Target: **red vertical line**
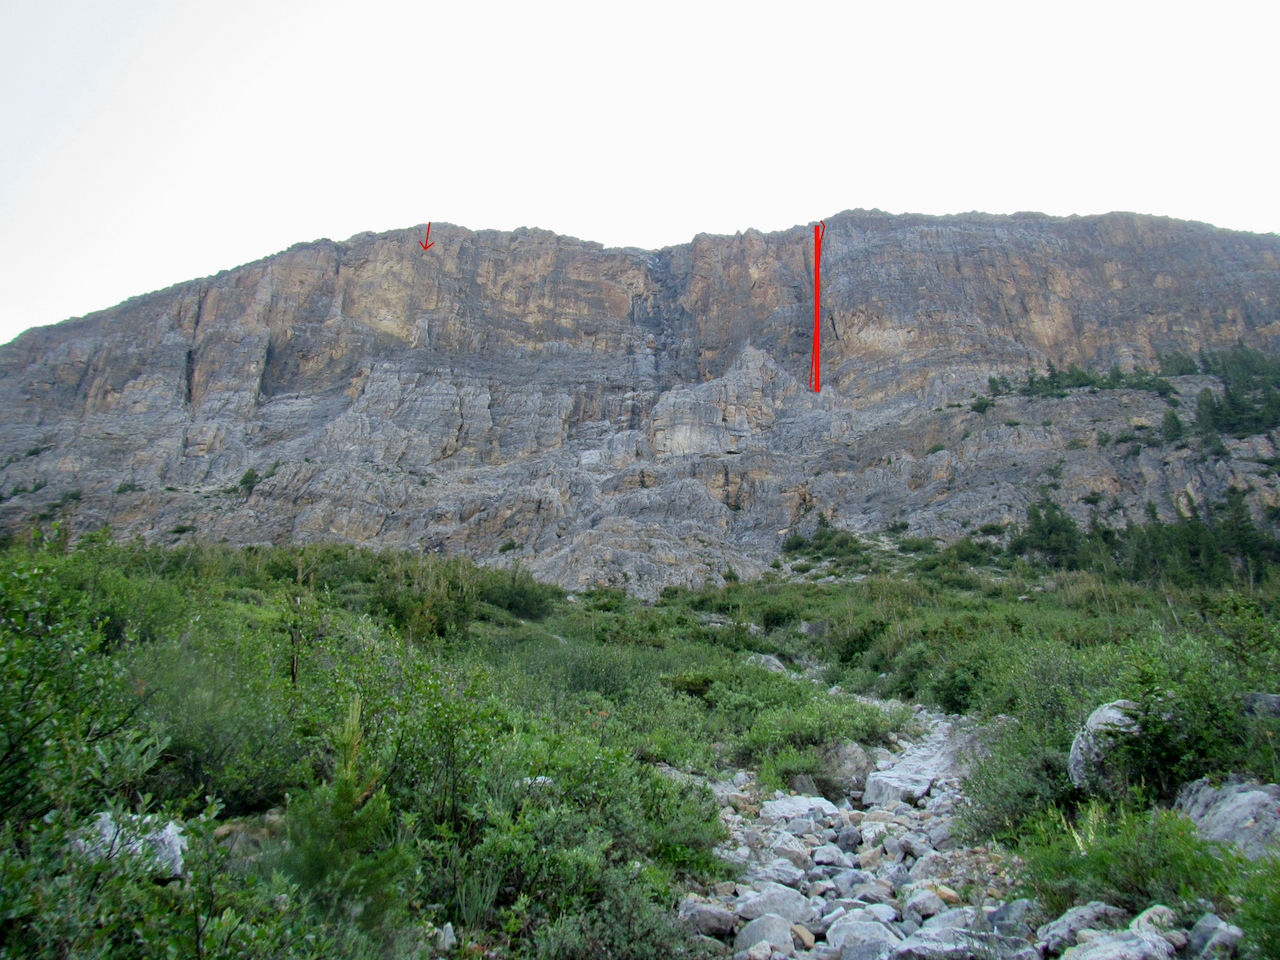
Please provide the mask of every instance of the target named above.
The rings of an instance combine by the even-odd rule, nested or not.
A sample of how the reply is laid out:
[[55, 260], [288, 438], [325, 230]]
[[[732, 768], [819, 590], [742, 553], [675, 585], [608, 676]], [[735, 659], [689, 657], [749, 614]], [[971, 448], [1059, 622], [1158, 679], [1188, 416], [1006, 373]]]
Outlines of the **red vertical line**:
[[[821, 221], [822, 228], [819, 243], [820, 248], [824, 244], [826, 228], [825, 221]], [[820, 370], [821, 356], [819, 356], [819, 389], [820, 387]], [[819, 318], [819, 329], [821, 325], [820, 318]]]
[[813, 348], [813, 355], [811, 367], [811, 384], [815, 392], [820, 392], [821, 385], [820, 316], [820, 271], [822, 242], [825, 235], [825, 222], [821, 220], [821, 232], [818, 224], [814, 225], [815, 241], [815, 322]]
[[820, 389], [818, 382], [820, 355], [819, 339], [820, 335], [818, 320], [819, 279], [820, 245], [819, 226], [814, 224], [814, 240], [815, 248], [814, 252], [815, 270], [815, 325], [811, 351], [810, 387], [816, 391]]

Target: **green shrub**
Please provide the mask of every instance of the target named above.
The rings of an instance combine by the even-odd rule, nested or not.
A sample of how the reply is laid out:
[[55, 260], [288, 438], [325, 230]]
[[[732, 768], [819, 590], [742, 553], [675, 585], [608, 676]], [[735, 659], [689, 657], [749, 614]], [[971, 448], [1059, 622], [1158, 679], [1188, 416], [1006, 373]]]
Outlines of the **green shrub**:
[[508, 611], [518, 617], [527, 619], [540, 620], [550, 613], [555, 603], [564, 598], [564, 591], [555, 585], [538, 582], [527, 572], [516, 566], [510, 572], [495, 570], [487, 571], [479, 592], [480, 600]]
[[1121, 689], [1139, 705], [1131, 712], [1142, 734], [1121, 739], [1119, 752], [1120, 768], [1130, 783], [1145, 785], [1159, 801], [1171, 802], [1181, 785], [1206, 775], [1229, 772], [1242, 766], [1247, 732], [1237, 684], [1222, 668], [1221, 658], [1213, 653], [1207, 641], [1183, 635], [1171, 638], [1161, 636], [1139, 646], [1130, 657]]
[[1170, 354], [1157, 354], [1160, 375], [1167, 377], [1193, 375], [1200, 373], [1200, 367], [1195, 359], [1179, 352], [1175, 351]]
[[783, 551], [787, 553], [797, 552], [805, 549], [808, 544], [808, 540], [798, 533], [791, 533], [784, 540], [782, 546]]
[[935, 549], [935, 545], [933, 540], [929, 538], [913, 537], [904, 537], [899, 541], [898, 548], [901, 553], [932, 553]]
[[925, 456], [927, 457], [939, 452], [944, 451], [946, 448], [945, 444], [941, 443], [935, 443], [926, 451]]
[[[798, 747], [815, 746], [845, 740], [855, 740], [861, 743], [880, 742], [893, 726], [895, 720], [875, 706], [846, 698], [835, 699], [822, 696], [815, 696], [798, 707], [781, 707], [763, 710], [757, 716], [742, 740], [742, 747], [747, 757], [761, 757], [784, 746]], [[902, 722], [904, 716], [897, 716], [897, 721]]]
[[[786, 627], [800, 619], [798, 611], [794, 605], [774, 602], [765, 606], [761, 612], [761, 624], [765, 630], [770, 631]], [[797, 569], [797, 572], [805, 572]]]
[[[637, 765], [621, 751], [592, 742], [584, 732], [531, 730], [510, 739], [486, 766], [466, 830], [476, 838], [464, 856], [459, 853], [462, 833], [440, 833], [424, 842], [424, 894], [445, 904], [446, 914], [460, 920], [466, 912], [479, 917], [492, 910], [507, 933], [525, 943], [535, 943], [547, 956], [580, 956], [574, 935], [607, 945], [619, 957], [661, 956], [681, 939], [656, 901], [665, 897], [672, 873], [696, 865], [704, 870], [715, 865], [709, 849], [723, 837], [712, 796], [705, 788], [673, 781], [652, 768]], [[601, 921], [615, 913], [620, 920], [613, 931], [604, 929]], [[478, 899], [472, 907], [458, 899], [460, 891]], [[631, 947], [619, 939], [624, 931], [636, 940]], [[490, 886], [479, 884], [477, 875], [494, 880]]]
[[428, 823], [459, 825], [463, 822], [465, 808], [473, 799], [478, 778], [505, 719], [477, 682], [437, 671], [419, 654], [393, 664], [394, 675], [369, 685], [380, 689], [382, 700], [374, 714], [379, 727], [379, 746], [390, 753], [385, 776], [388, 793], [397, 809], [417, 816]]
[[[308, 709], [302, 691], [291, 683], [288, 641], [283, 636], [247, 631], [237, 635], [172, 640], [129, 649], [121, 659], [147, 701], [141, 715], [171, 738], [163, 760], [150, 774], [146, 788], [160, 796], [175, 797], [202, 793], [220, 796], [231, 814], [255, 813], [283, 803], [287, 793], [305, 790], [313, 780], [313, 753], [323, 741], [330, 706], [328, 694]], [[307, 679], [311, 649], [306, 649], [300, 662], [303, 679]]]
[[[416, 642], [432, 645], [441, 641], [452, 642], [462, 637], [475, 614], [475, 605], [479, 597], [482, 575], [470, 562], [460, 558], [428, 554], [419, 557], [389, 551], [357, 557], [361, 564], [370, 563], [372, 569], [360, 570], [357, 575], [368, 584], [366, 592], [373, 610], [386, 617], [390, 623]], [[339, 564], [330, 576], [335, 579], [351, 577], [351, 573], [343, 569]]]
[[1078, 565], [1081, 536], [1075, 520], [1052, 500], [1043, 499], [1028, 506], [1028, 520], [1026, 529], [1011, 540], [1008, 550], [1011, 555], [1018, 555], [1031, 550], [1044, 557], [1051, 566], [1073, 569]]
[[850, 663], [869, 650], [885, 633], [889, 627], [889, 621], [874, 617], [864, 618], [857, 616], [850, 616], [837, 622], [831, 631], [828, 643], [831, 655], [840, 663]]
[[1280, 956], [1280, 855], [1261, 858], [1246, 874], [1240, 890], [1242, 902], [1238, 911], [1232, 919], [1243, 931], [1243, 955], [1251, 960], [1267, 960]]
[[636, 885], [625, 870], [616, 867], [602, 871], [599, 878], [600, 900], [579, 912], [566, 913], [548, 924], [535, 939], [535, 956], [541, 960], [660, 960], [695, 955], [687, 934], [657, 902], [655, 894]]
[[[100, 637], [80, 627], [87, 614], [83, 607], [50, 596], [49, 577], [66, 559], [44, 557], [44, 563], [18, 563], [0, 572], [0, 741], [0, 817], [18, 825], [40, 813], [48, 805], [36, 774], [50, 765], [63, 770], [60, 758], [68, 750], [89, 751], [108, 743], [127, 721], [136, 702], [128, 693], [121, 666], [99, 655]], [[87, 769], [79, 769], [76, 787], [86, 786], [93, 778]]]
[[332, 915], [355, 921], [367, 930], [379, 926], [400, 903], [397, 887], [412, 866], [405, 840], [394, 837], [390, 801], [385, 787], [378, 785], [380, 770], [361, 760], [363, 738], [360, 697], [352, 699], [342, 728], [336, 738], [336, 767], [332, 780], [317, 787], [290, 803], [287, 816], [289, 846], [279, 855], [278, 866]]
[[[978, 702], [985, 713], [1005, 715], [986, 736], [989, 751], [976, 758], [963, 786], [967, 799], [960, 816], [967, 832], [976, 837], [1015, 837], [1023, 832], [1025, 823], [1050, 807], [1072, 809], [1082, 798], [1068, 777], [1067, 764], [1072, 739], [1092, 709], [1099, 703], [1119, 697], [1116, 676], [1120, 671], [1122, 654], [1109, 645], [1077, 648], [1065, 642], [1046, 639], [1019, 639], [1009, 643], [994, 639], [972, 651], [971, 661], [982, 665]], [[1010, 615], [1010, 632], [1030, 633], [1025, 625]]]
[[1157, 903], [1176, 907], [1201, 898], [1224, 905], [1240, 868], [1237, 857], [1220, 846], [1200, 837], [1192, 821], [1173, 811], [1160, 809], [1143, 812], [1092, 801], [1072, 820], [1059, 810], [1051, 810], [1040, 818], [1030, 836], [1018, 848], [1025, 884], [1052, 917], [1077, 904], [1098, 899], [1136, 914]]
[[[188, 875], [180, 882], [157, 883], [149, 860], [121, 846], [97, 860], [73, 852], [73, 840], [91, 826], [91, 816], [69, 814], [46, 818], [18, 842], [11, 828], [0, 833], [0, 898], [5, 908], [5, 952], [12, 957], [235, 957], [247, 960], [272, 960], [285, 956], [306, 960], [338, 956], [369, 960], [386, 954], [352, 927], [326, 925], [310, 912], [307, 898], [281, 876], [272, 878], [231, 869], [236, 856], [214, 836], [218, 806], [213, 802], [197, 818], [179, 821], [188, 840], [183, 862]], [[129, 813], [117, 807], [111, 812], [118, 823]], [[170, 819], [170, 811], [160, 810], [158, 820]]]
[[1204, 372], [1218, 377], [1224, 383], [1221, 400], [1207, 387], [1198, 397], [1196, 429], [1203, 437], [1217, 439], [1220, 446], [1220, 434], [1225, 433], [1241, 438], [1267, 432], [1280, 426], [1280, 361], [1241, 344], [1229, 351], [1202, 357], [1201, 362]]

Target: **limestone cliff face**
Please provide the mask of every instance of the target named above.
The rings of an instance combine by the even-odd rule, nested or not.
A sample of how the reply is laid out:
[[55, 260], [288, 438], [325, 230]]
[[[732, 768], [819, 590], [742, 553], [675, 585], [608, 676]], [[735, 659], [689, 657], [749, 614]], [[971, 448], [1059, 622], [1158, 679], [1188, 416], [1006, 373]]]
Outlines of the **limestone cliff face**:
[[[1090, 443], [1095, 432], [1162, 417], [1164, 406], [1150, 395], [1114, 391], [1056, 401], [1005, 400], [997, 417], [948, 406], [985, 389], [987, 377], [1046, 365], [1151, 365], [1156, 352], [1246, 345], [1280, 349], [1280, 239], [1130, 214], [1058, 219], [1034, 215], [894, 216], [856, 211], [829, 218], [823, 257], [823, 390], [817, 395], [806, 386], [812, 335], [812, 230], [714, 237], [659, 251], [611, 249], [542, 231], [475, 232], [436, 223], [429, 252], [417, 245], [424, 228], [299, 245], [262, 261], [134, 299], [94, 315], [27, 332], [0, 351], [0, 492], [45, 483], [0, 505], [0, 521], [13, 528], [75, 488], [81, 498], [62, 508], [77, 530], [109, 521], [118, 532], [169, 541], [178, 535], [234, 542], [341, 539], [412, 548], [461, 550], [492, 559], [508, 539], [522, 548], [500, 555], [571, 586], [621, 580], [642, 591], [757, 571], [775, 555], [782, 532], [826, 512], [839, 525], [866, 531], [905, 518], [921, 533], [956, 535], [961, 525], [1019, 516], [1052, 469], [1065, 502], [1094, 489], [1132, 507], [1153, 499], [1165, 509], [1184, 491], [1207, 497], [1252, 476], [1244, 453], [1225, 466], [1152, 449], [1126, 461]], [[249, 468], [266, 477], [247, 496], [227, 492]]]

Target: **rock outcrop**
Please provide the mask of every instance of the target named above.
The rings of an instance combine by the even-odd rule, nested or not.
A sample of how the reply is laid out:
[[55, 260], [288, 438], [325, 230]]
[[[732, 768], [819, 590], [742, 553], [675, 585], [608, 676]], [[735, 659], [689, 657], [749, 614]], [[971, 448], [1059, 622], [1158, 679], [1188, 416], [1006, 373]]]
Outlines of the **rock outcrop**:
[[1179, 792], [1176, 806], [1195, 822], [1200, 833], [1208, 839], [1232, 844], [1247, 857], [1255, 859], [1268, 855], [1280, 855], [1280, 784], [1262, 784], [1232, 777], [1218, 787], [1207, 778], [1202, 778], [1184, 786]]
[[1139, 723], [1130, 715], [1139, 705], [1131, 700], [1118, 700], [1098, 706], [1089, 716], [1072, 741], [1068, 762], [1068, 775], [1075, 786], [1094, 791], [1104, 790], [1110, 788], [1118, 740], [1140, 733]]
[[[1136, 457], [1094, 443], [1096, 433], [1158, 424], [1166, 406], [1151, 393], [1075, 391], [1065, 399], [1004, 398], [985, 416], [967, 406], [991, 376], [1062, 364], [1150, 366], [1159, 351], [1280, 344], [1280, 239], [1131, 214], [1059, 219], [1037, 215], [929, 217], [854, 211], [829, 218], [823, 257], [823, 391], [806, 389], [812, 334], [811, 233], [806, 229], [705, 237], [665, 250], [609, 249], [542, 231], [478, 232], [436, 223], [431, 252], [419, 248], [420, 228], [302, 244], [264, 260], [134, 299], [94, 315], [27, 332], [0, 349], [0, 523], [11, 529], [58, 514], [77, 532], [109, 522], [117, 533], [165, 543], [183, 537], [231, 543], [336, 540], [418, 549], [449, 549], [524, 567], [572, 588], [611, 581], [644, 592], [759, 572], [776, 554], [782, 535], [824, 516], [845, 529], [869, 531], [904, 518], [918, 534], [957, 537], [965, 525], [1017, 519], [1051, 475], [1062, 502], [1084, 517], [1078, 498], [1095, 493], [1138, 517], [1149, 499], [1170, 515], [1179, 497], [1217, 498], [1229, 484], [1252, 488], [1255, 506], [1276, 496], [1261, 461], [1276, 456], [1265, 437], [1236, 443], [1234, 460], [1201, 462], [1192, 450], [1144, 448]], [[1206, 377], [1178, 381], [1192, 397]]]

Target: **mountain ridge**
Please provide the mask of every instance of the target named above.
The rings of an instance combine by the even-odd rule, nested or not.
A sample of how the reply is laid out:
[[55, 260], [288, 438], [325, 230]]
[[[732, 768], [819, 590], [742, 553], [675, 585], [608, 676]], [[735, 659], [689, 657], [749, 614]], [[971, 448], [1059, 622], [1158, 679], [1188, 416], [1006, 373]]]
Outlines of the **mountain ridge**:
[[[1280, 236], [1275, 232], [1246, 231], [1217, 226], [1207, 222], [1125, 211], [1114, 211], [1098, 214], [1076, 214], [1053, 216], [1034, 211], [1018, 211], [1008, 214], [991, 214], [976, 210], [940, 215], [917, 213], [892, 214], [876, 208], [849, 208], [827, 218], [848, 216], [882, 217], [902, 221], [1015, 221], [1031, 220], [1067, 223], [1095, 221], [1113, 217], [1143, 219], [1231, 234], [1264, 238]], [[26, 332], [81, 320], [154, 296], [170, 292], [188, 284], [217, 279], [241, 269], [255, 266], [278, 256], [298, 250], [326, 244], [345, 246], [364, 239], [385, 239], [393, 235], [423, 233], [428, 224], [424, 222], [409, 227], [380, 231], [360, 231], [343, 240], [322, 237], [306, 241], [298, 241], [285, 248], [240, 264], [128, 297], [116, 304], [82, 315], [76, 315], [21, 331], [15, 338]], [[598, 246], [605, 252], [632, 252], [651, 253], [674, 249], [692, 242], [654, 247], [627, 245], [609, 246], [600, 241], [580, 238], [570, 234], [560, 234], [547, 228], [522, 226], [507, 230], [496, 228], [469, 229], [446, 221], [434, 221], [440, 226], [467, 231], [476, 235], [545, 234], [590, 246]], [[794, 230], [810, 227], [818, 220], [777, 231], [765, 231], [752, 227], [730, 233], [699, 232], [694, 238], [721, 239], [739, 237], [748, 233], [764, 235], [789, 233]]]
[[[787, 530], [824, 518], [862, 532], [905, 518], [918, 533], [954, 538], [967, 522], [1013, 521], [1043, 485], [1023, 474], [1064, 460], [1062, 495], [1105, 488], [1130, 512], [1151, 499], [1170, 514], [1180, 496], [1218, 497], [1229, 485], [1253, 485], [1256, 510], [1274, 496], [1243, 464], [1275, 456], [1265, 436], [1227, 464], [1147, 450], [1129, 463], [1092, 443], [1096, 431], [1161, 416], [1163, 401], [1131, 391], [1003, 400], [1005, 424], [966, 409], [990, 377], [1056, 365], [1151, 367], [1157, 354], [1249, 345], [1273, 354], [1280, 345], [1280, 238], [1131, 213], [1052, 218], [1029, 214], [934, 217], [848, 210], [827, 219], [823, 288], [823, 392], [805, 388], [812, 333], [812, 236], [808, 228], [709, 236], [653, 251], [581, 241], [536, 228], [485, 232], [434, 222], [431, 251], [421, 251], [419, 227], [301, 243], [257, 261], [130, 299], [106, 310], [26, 332], [0, 349], [1, 455], [0, 494], [44, 480], [47, 487], [0, 503], [0, 523], [15, 529], [75, 489], [67, 520], [78, 531], [109, 521], [121, 534], [253, 542], [334, 538], [418, 549], [464, 550], [490, 562], [514, 562], [573, 587], [620, 580], [639, 592], [762, 571]], [[247, 469], [268, 478], [230, 495]], [[976, 491], [995, 485], [996, 508], [979, 504]]]

